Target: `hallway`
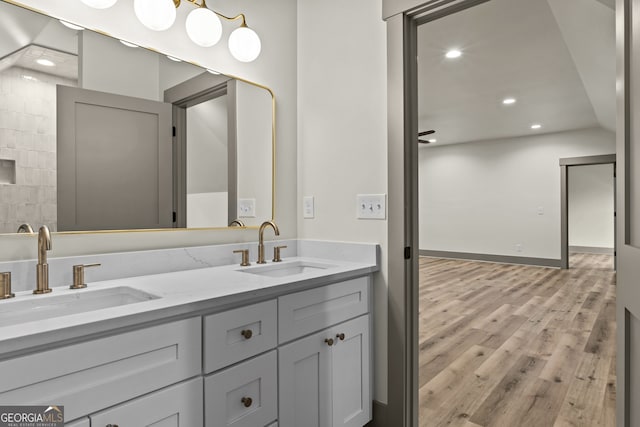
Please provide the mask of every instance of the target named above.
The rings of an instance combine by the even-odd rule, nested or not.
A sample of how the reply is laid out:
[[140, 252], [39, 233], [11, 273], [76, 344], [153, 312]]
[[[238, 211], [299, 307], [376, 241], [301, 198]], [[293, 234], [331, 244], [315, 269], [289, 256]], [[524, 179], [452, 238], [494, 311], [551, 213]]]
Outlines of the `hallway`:
[[613, 257], [609, 255], [573, 254], [570, 260], [571, 270], [420, 257], [420, 369], [419, 373], [420, 401], [420, 426], [467, 426], [541, 427], [562, 426], [615, 426], [615, 274], [612, 269]]

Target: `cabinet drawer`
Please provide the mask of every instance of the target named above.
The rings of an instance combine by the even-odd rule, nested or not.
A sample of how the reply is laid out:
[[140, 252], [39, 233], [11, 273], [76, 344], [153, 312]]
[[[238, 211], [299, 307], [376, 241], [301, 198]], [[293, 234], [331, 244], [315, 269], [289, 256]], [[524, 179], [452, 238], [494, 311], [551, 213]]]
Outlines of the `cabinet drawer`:
[[205, 373], [210, 373], [273, 348], [277, 345], [277, 300], [273, 300], [232, 310], [204, 317], [204, 362]]
[[267, 425], [277, 418], [277, 363], [276, 350], [209, 376], [205, 378], [205, 422], [207, 427], [251, 427]]
[[322, 329], [368, 312], [369, 293], [369, 278], [368, 276], [283, 296], [278, 299], [279, 308], [278, 312], [279, 334], [279, 343], [283, 343], [302, 336]]
[[192, 318], [81, 343], [0, 362], [0, 404], [18, 404], [22, 405], [55, 403], [65, 406], [65, 418], [74, 419], [180, 381], [199, 374], [201, 367], [201, 318]]
[[109, 425], [125, 427], [130, 426], [145, 427], [149, 426], [160, 427], [191, 427], [203, 425], [202, 402], [203, 397], [202, 378], [197, 378], [187, 382], [169, 387], [90, 416], [93, 426], [105, 426]]

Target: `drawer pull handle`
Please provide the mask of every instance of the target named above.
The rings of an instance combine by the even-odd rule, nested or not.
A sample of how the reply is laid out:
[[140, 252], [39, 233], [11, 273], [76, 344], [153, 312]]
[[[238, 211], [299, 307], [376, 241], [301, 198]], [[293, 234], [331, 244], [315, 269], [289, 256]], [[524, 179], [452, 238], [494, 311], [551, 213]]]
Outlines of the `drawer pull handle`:
[[335, 341], [331, 338], [327, 338], [329, 339], [325, 339], [325, 344], [326, 342], [328, 346], [333, 346], [334, 342]]
[[252, 331], [253, 330], [247, 329], [241, 331], [241, 335], [247, 340], [251, 338], [253, 334]]
[[105, 426], [107, 427], [120, 427], [116, 424], [109, 424], [107, 425]]
[[243, 397], [241, 400], [242, 404], [247, 408], [249, 408], [252, 404], [253, 403], [252, 398], [248, 397]]
[[343, 333], [339, 333], [341, 334], [337, 334], [336, 337], [337, 338], [341, 341], [344, 341], [345, 337], [345, 334]]

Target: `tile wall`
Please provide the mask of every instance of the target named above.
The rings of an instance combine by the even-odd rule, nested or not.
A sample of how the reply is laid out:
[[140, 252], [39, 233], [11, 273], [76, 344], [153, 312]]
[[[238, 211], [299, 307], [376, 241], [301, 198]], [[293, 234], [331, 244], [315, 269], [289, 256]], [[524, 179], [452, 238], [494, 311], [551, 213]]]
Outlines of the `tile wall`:
[[56, 218], [56, 118], [55, 114], [56, 98], [56, 84], [76, 86], [77, 82], [47, 74], [18, 67], [12, 67], [0, 73], [0, 161], [6, 165], [15, 162], [15, 183], [0, 182], [0, 233], [14, 233], [20, 224], [29, 223], [35, 229], [46, 223], [53, 232], [57, 229]]

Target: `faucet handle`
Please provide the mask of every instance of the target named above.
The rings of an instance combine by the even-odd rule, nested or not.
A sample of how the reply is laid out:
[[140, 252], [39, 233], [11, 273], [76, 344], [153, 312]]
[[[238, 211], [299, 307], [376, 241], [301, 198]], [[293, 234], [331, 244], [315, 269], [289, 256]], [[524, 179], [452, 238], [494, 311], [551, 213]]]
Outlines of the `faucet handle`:
[[11, 291], [11, 272], [2, 272], [0, 275], [0, 299], [6, 299], [16, 297]]
[[287, 248], [286, 244], [281, 246], [275, 246], [274, 249], [274, 257], [272, 261], [275, 262], [280, 262], [282, 261], [281, 256], [281, 249]]
[[242, 255], [242, 260], [240, 266], [247, 266], [251, 265], [249, 261], [249, 249], [243, 249], [241, 250], [234, 250], [233, 253], [241, 253]]
[[84, 268], [96, 267], [102, 265], [99, 263], [94, 263], [92, 264], [82, 264], [73, 266], [73, 283], [70, 287], [70, 289], [82, 289], [87, 287], [84, 278]]

